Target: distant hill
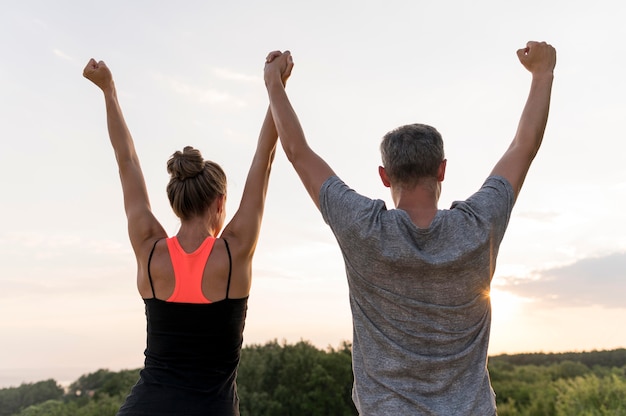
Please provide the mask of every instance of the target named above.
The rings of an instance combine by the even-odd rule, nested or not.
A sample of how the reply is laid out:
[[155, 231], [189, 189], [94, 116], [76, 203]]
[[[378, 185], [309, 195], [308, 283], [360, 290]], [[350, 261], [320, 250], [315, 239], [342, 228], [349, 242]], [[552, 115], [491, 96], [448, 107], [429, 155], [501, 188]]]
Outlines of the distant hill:
[[626, 366], [626, 349], [622, 348], [621, 349], [584, 352], [545, 353], [525, 353], [510, 355], [506, 354], [489, 357], [490, 362], [505, 362], [515, 365], [532, 365], [545, 366], [553, 364], [557, 364], [565, 361], [578, 362], [583, 364], [590, 368], [595, 366], [612, 367], [622, 367]]

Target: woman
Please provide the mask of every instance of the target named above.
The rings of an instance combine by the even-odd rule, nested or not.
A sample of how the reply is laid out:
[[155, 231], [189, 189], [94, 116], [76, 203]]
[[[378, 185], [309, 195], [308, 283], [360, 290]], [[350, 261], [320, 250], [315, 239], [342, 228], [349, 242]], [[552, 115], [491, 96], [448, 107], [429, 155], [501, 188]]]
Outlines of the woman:
[[[270, 110], [265, 117], [238, 211], [225, 227], [226, 176], [218, 164], [203, 160], [199, 151], [190, 147], [174, 154], [166, 164], [171, 177], [167, 190], [171, 205], [181, 222], [179, 233], [170, 238], [152, 213], [145, 183], [131, 135], [123, 118], [111, 73], [104, 63], [90, 59], [82, 74], [102, 90], [105, 99], [108, 131], [118, 165], [122, 185], [130, 239], [137, 261], [137, 288], [145, 304], [147, 323], [147, 347], [145, 351], [145, 366], [138, 381], [117, 415], [239, 415], [236, 377], [251, 280], [251, 264], [259, 233], [270, 171], [276, 148], [277, 134]], [[270, 54], [266, 60], [271, 61], [275, 55]], [[283, 82], [289, 77], [286, 72]]]

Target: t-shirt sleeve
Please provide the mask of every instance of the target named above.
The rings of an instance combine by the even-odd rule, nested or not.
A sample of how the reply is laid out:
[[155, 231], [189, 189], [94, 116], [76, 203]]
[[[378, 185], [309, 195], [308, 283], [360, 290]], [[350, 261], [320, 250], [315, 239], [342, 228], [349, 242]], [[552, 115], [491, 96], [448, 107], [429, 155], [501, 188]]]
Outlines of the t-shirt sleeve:
[[515, 196], [513, 188], [505, 178], [500, 176], [489, 176], [479, 190], [464, 201], [456, 201], [451, 205], [451, 210], [461, 210], [470, 216], [480, 218], [490, 224], [490, 228], [494, 237], [499, 244], [503, 237], [507, 227], [515, 201]]
[[375, 211], [386, 210], [383, 200], [374, 200], [359, 194], [344, 183], [341, 179], [336, 176], [332, 176], [325, 181], [320, 190], [319, 203], [323, 219], [331, 228], [336, 234], [340, 233], [348, 227], [368, 218], [376, 217]]

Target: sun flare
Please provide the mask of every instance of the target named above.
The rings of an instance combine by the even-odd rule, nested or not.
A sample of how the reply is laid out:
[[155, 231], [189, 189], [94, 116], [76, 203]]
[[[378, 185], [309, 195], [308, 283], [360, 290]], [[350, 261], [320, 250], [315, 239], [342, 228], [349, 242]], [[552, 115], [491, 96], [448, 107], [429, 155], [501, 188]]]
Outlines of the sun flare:
[[489, 296], [490, 296], [494, 320], [495, 319], [500, 321], [514, 319], [515, 317], [520, 311], [525, 300], [509, 292], [492, 288]]

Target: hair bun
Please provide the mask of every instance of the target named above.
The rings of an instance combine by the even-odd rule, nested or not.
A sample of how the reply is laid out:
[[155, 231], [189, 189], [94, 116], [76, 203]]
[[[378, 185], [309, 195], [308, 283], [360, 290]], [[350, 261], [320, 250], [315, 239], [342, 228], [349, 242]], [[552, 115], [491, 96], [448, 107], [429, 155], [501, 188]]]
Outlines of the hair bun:
[[167, 170], [172, 179], [176, 179], [184, 181], [186, 179], [195, 177], [203, 171], [205, 162], [199, 150], [195, 149], [191, 146], [187, 146], [181, 151], [176, 151], [167, 162]]

